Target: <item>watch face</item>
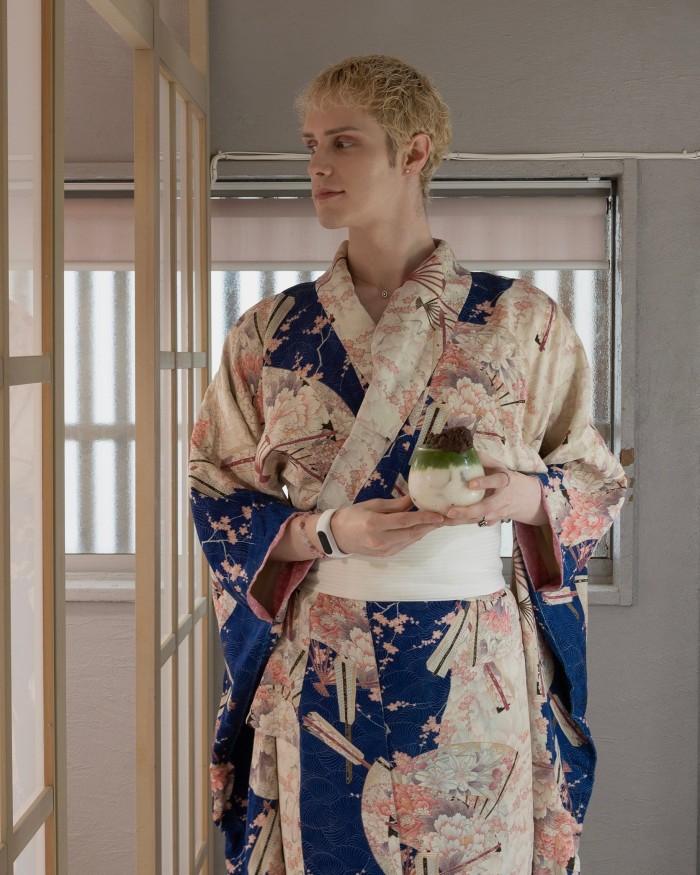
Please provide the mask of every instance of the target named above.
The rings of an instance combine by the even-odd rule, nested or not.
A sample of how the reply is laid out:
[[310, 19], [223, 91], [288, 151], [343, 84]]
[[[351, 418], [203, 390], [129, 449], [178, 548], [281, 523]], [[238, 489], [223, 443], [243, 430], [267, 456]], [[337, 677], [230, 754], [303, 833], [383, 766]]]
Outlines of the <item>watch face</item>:
[[331, 545], [325, 532], [321, 530], [317, 530], [317, 535], [321, 544], [323, 550], [326, 555], [332, 555], [333, 551], [332, 545]]

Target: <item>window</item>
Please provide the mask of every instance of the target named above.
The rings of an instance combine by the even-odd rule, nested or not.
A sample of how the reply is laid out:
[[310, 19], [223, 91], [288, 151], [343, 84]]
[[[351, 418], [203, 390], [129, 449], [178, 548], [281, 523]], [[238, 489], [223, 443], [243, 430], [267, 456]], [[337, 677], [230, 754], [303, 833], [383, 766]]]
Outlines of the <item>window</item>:
[[[65, 392], [66, 546], [68, 571], [91, 571], [95, 569], [128, 572], [134, 565], [129, 555], [134, 554], [135, 402], [134, 330], [134, 225], [132, 192], [117, 192], [118, 197], [73, 197], [74, 192], [68, 190], [64, 210], [65, 236], [65, 263], [64, 282]], [[78, 554], [121, 556], [121, 562], [108, 564], [75, 558]]]
[[[449, 241], [458, 259], [471, 270], [485, 270], [531, 282], [559, 303], [580, 336], [593, 370], [593, 420], [610, 446], [612, 437], [613, 294], [611, 266], [607, 256], [611, 249], [612, 222], [608, 205], [609, 183], [600, 183], [547, 196], [526, 186], [516, 197], [517, 183], [510, 182], [503, 198], [490, 195], [434, 198], [430, 204], [432, 233]], [[218, 368], [222, 345], [229, 330], [243, 312], [258, 301], [301, 282], [314, 280], [320, 276], [346, 231], [329, 232], [319, 228], [310, 199], [256, 196], [215, 200], [212, 205], [211, 372]], [[603, 562], [591, 564], [591, 575], [609, 580], [612, 548], [609, 534], [598, 545], [594, 556]], [[502, 525], [502, 557], [510, 557], [512, 548], [512, 525]], [[250, 183], [246, 194], [255, 193], [255, 183]], [[269, 253], [274, 252], [276, 261], [269, 262]]]
[[131, 554], [134, 549], [134, 273], [126, 270], [70, 270], [64, 276], [65, 306], [66, 538], [66, 552], [72, 554]]
[[[133, 273], [127, 269], [132, 250], [124, 245], [130, 201], [108, 201], [117, 227], [98, 233], [93, 212], [86, 218], [84, 201], [72, 201], [71, 212], [82, 247], [89, 233], [93, 262], [74, 261], [66, 275], [66, 380], [67, 548], [70, 553], [131, 553], [133, 549]], [[609, 183], [599, 182], [577, 192], [570, 182], [550, 196], [540, 190], [518, 194], [515, 182], [501, 198], [480, 192], [475, 196], [435, 198], [430, 205], [433, 233], [449, 240], [462, 264], [473, 270], [488, 270], [531, 282], [557, 301], [576, 327], [593, 368], [593, 418], [608, 443], [612, 440], [613, 312], [612, 270], [609, 261], [612, 231]], [[226, 333], [244, 311], [258, 301], [301, 282], [316, 280], [345, 233], [320, 230], [309, 197], [247, 197], [215, 198], [212, 202], [212, 243], [210, 367], [216, 371]], [[611, 539], [605, 538], [595, 553], [604, 562], [592, 570], [602, 579], [610, 579]], [[502, 554], [510, 554], [510, 526], [503, 526]], [[79, 368], [79, 362], [92, 363], [90, 377]], [[100, 254], [109, 240], [111, 264]]]

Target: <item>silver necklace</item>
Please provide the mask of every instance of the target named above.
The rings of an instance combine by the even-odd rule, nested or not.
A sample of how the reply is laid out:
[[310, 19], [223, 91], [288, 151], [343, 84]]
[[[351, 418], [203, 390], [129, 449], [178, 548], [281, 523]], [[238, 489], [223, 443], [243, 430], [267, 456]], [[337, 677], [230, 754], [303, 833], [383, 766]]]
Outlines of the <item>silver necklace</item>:
[[389, 297], [389, 292], [374, 284], [358, 276], [356, 276], [352, 279], [357, 280], [379, 291], [381, 297], [385, 299]]

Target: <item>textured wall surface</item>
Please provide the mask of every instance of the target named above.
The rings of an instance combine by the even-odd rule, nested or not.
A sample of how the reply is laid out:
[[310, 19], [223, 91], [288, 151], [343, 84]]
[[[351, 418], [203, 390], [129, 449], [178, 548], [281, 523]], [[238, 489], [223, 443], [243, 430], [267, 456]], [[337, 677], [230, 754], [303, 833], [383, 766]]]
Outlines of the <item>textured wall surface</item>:
[[[542, 0], [533, 3], [445, 0], [438, 4], [399, 0], [332, 5], [316, 0], [293, 3], [211, 0], [212, 150], [300, 150], [292, 97], [322, 66], [347, 55], [377, 52], [399, 55], [430, 74], [454, 110], [454, 150], [496, 153], [568, 151], [675, 151], [700, 149], [700, 7], [690, 0], [565, 3]], [[630, 607], [593, 606], [590, 616], [590, 718], [600, 753], [598, 781], [584, 831], [582, 851], [585, 875], [651, 875], [697, 871], [698, 663], [699, 659], [698, 550], [698, 375], [700, 265], [700, 161], [639, 162], [637, 234], [623, 254], [637, 258], [637, 287], [626, 291], [636, 303], [636, 372], [634, 384], [637, 477], [632, 508], [636, 525], [635, 604]], [[497, 178], [506, 168], [496, 163], [479, 165], [481, 176]], [[466, 174], [465, 166], [451, 164], [449, 176]], [[551, 164], [552, 176], [572, 169]], [[518, 165], [517, 173], [528, 176], [528, 165]]]
[[240, 0], [210, 0], [212, 97], [211, 129], [213, 149], [296, 149], [299, 144], [290, 97], [323, 66], [350, 54], [394, 53], [431, 75], [454, 111], [455, 149], [474, 152], [569, 151], [574, 149], [662, 151], [699, 148], [698, 85], [700, 58], [700, 8], [694, 0], [623, 0], [614, 4], [598, 0], [580, 3], [540, 0], [531, 3], [448, 0], [434, 3], [412, 0], [364, 0], [331, 6], [323, 0], [301, 0], [292, 4], [265, 0], [253, 6]]
[[69, 872], [74, 875], [127, 875], [136, 871], [135, 842], [135, 715], [134, 602], [93, 602], [69, 601], [66, 612], [67, 638], [66, 662], [67, 666], [68, 840]]
[[65, 0], [65, 160], [70, 165], [77, 163], [129, 163], [133, 161], [134, 147], [133, 92], [133, 52], [91, 6], [86, 0]]

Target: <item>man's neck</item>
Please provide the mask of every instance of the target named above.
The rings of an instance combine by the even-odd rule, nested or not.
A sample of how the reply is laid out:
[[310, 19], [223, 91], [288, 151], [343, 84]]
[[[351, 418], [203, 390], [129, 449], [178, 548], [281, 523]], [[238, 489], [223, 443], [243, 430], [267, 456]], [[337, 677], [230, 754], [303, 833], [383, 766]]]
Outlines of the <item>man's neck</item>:
[[436, 248], [426, 220], [412, 228], [387, 229], [382, 233], [367, 234], [350, 229], [348, 247], [348, 264], [350, 272], [354, 279], [359, 297], [363, 290], [374, 290], [379, 294], [383, 291], [388, 291], [389, 295], [403, 284], [407, 276], [419, 266]]

